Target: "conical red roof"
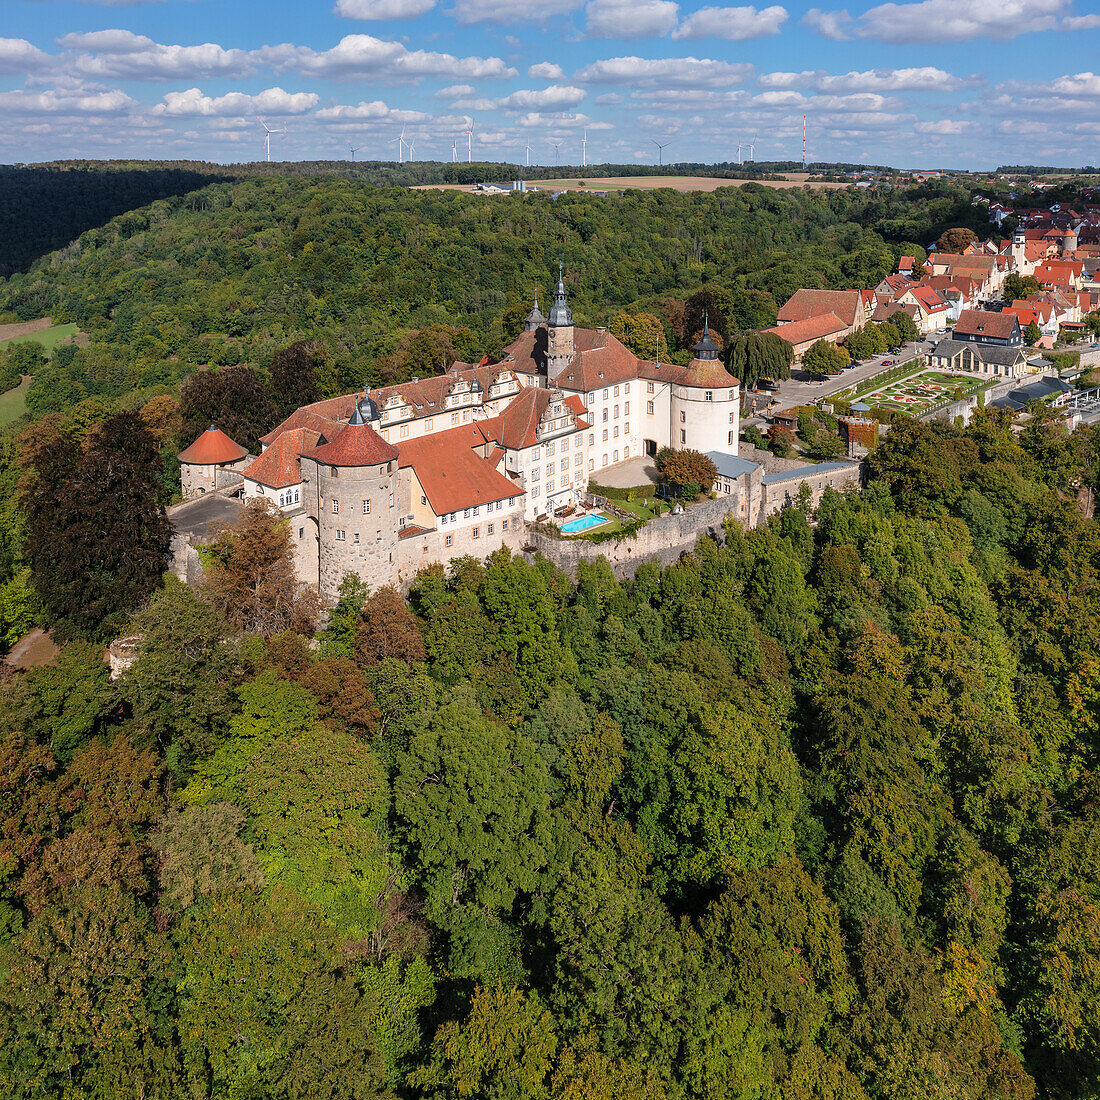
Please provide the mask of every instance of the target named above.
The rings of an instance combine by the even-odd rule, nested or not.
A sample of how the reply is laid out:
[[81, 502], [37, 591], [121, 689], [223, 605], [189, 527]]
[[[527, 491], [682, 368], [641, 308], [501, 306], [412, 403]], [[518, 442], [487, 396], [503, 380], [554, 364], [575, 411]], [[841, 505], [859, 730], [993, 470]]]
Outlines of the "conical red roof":
[[247, 455], [247, 450], [235, 442], [226, 434], [212, 424], [209, 428], [198, 437], [195, 442], [178, 455], [180, 463], [202, 465], [217, 465], [234, 462]]
[[315, 460], [322, 464], [340, 467], [360, 467], [393, 460], [399, 456], [399, 450], [388, 443], [367, 423], [354, 416], [335, 439], [303, 453], [301, 457]]

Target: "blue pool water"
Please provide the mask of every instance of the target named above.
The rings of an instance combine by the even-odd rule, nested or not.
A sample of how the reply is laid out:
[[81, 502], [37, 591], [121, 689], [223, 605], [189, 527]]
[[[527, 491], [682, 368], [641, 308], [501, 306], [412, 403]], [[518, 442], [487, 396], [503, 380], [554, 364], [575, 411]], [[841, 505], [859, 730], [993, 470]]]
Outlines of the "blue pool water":
[[561, 528], [562, 533], [571, 534], [586, 530], [592, 527], [601, 525], [608, 522], [607, 517], [596, 513], [589, 514], [575, 519], [563, 524]]

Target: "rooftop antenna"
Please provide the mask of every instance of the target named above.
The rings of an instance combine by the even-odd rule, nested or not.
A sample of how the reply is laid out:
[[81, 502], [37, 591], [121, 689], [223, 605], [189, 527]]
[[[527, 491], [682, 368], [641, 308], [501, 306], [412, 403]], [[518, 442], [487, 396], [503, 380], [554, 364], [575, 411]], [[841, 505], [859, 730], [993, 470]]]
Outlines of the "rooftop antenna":
[[663, 149], [672, 142], [668, 141], [661, 143], [651, 138], [650, 141], [658, 147], [659, 153], [659, 165], [663, 165]]
[[587, 132], [585, 127], [583, 132], [582, 143], [582, 166], [587, 166]]
[[272, 134], [286, 134], [287, 130], [285, 125], [280, 129], [271, 129], [263, 120], [258, 118], [265, 131], [265, 136], [264, 141], [266, 152], [266, 159], [269, 163], [271, 159], [271, 151], [270, 142]]
[[468, 163], [472, 163], [472, 122], [471, 127], [465, 131], [468, 141]]
[[804, 114], [803, 123], [803, 132], [802, 155], [802, 166], [805, 170], [806, 162], [806, 114]]
[[404, 140], [405, 126], [403, 125], [401, 132], [397, 140], [399, 156], [399, 164], [404, 162]]

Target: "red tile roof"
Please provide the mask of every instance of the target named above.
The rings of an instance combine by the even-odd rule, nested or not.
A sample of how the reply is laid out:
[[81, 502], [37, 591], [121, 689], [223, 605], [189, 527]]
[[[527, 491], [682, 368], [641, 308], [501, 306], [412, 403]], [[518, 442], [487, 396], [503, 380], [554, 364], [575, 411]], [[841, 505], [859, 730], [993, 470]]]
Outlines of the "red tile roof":
[[352, 424], [348, 423], [336, 438], [302, 454], [303, 458], [313, 459], [322, 464], [340, 467], [360, 467], [388, 461], [398, 457], [399, 451], [387, 442], [368, 424]]
[[271, 488], [278, 489], [301, 482], [299, 455], [317, 447], [323, 436], [307, 428], [293, 428], [280, 434], [270, 446], [243, 471], [243, 476]]
[[248, 454], [247, 450], [235, 442], [225, 433], [212, 425], [187, 448], [177, 456], [183, 464], [208, 465], [220, 465], [237, 461]]
[[909, 291], [920, 303], [927, 313], [937, 313], [942, 312], [948, 308], [947, 303], [934, 288], [926, 286], [915, 286]]
[[[346, 420], [337, 420], [315, 411], [316, 406], [305, 406], [296, 410], [283, 422], [259, 440], [263, 445], [270, 446], [283, 432], [305, 428], [325, 436], [327, 440], [333, 440], [343, 428]], [[350, 402], [351, 398], [342, 398], [337, 400], [346, 400]]]
[[843, 321], [844, 325], [850, 327], [856, 323], [862, 298], [860, 291], [839, 291], [808, 289], [800, 289], [779, 309], [777, 320], [781, 322], [800, 322], [810, 318], [832, 314]]
[[1016, 316], [1010, 313], [998, 313], [976, 310], [963, 310], [955, 327], [955, 334], [978, 335], [1000, 339], [1007, 339], [1013, 337], [1016, 326]]
[[795, 346], [810, 341], [814, 341], [841, 332], [850, 327], [833, 313], [829, 312], [763, 330], [768, 333], [774, 333]]
[[412, 468], [436, 516], [504, 499], [524, 496], [524, 489], [496, 470], [491, 460], [481, 456], [471, 444], [482, 433], [469, 431], [475, 425], [464, 425], [403, 443], [400, 449], [400, 466]]

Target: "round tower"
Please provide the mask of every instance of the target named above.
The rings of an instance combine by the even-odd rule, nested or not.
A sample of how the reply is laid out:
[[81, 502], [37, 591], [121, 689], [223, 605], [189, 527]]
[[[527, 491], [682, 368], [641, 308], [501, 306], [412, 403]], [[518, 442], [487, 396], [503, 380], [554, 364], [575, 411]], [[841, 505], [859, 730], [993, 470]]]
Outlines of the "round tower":
[[554, 382], [561, 372], [572, 360], [575, 354], [573, 317], [568, 302], [560, 264], [559, 277], [555, 290], [555, 300], [547, 320], [548, 331], [547, 374], [548, 383]]
[[693, 348], [693, 360], [672, 384], [670, 406], [672, 418], [671, 442], [674, 449], [690, 448], [703, 453], [714, 451], [732, 455], [737, 455], [739, 427], [739, 381], [727, 372], [719, 359], [719, 351], [705, 323], [703, 335]]
[[400, 509], [397, 448], [384, 441], [371, 424], [378, 421], [377, 405], [368, 395], [358, 401], [347, 424], [334, 439], [301, 456], [304, 495], [318, 524], [318, 587], [322, 601], [336, 601], [340, 584], [347, 573], [356, 573], [374, 589], [392, 583], [395, 572]]

